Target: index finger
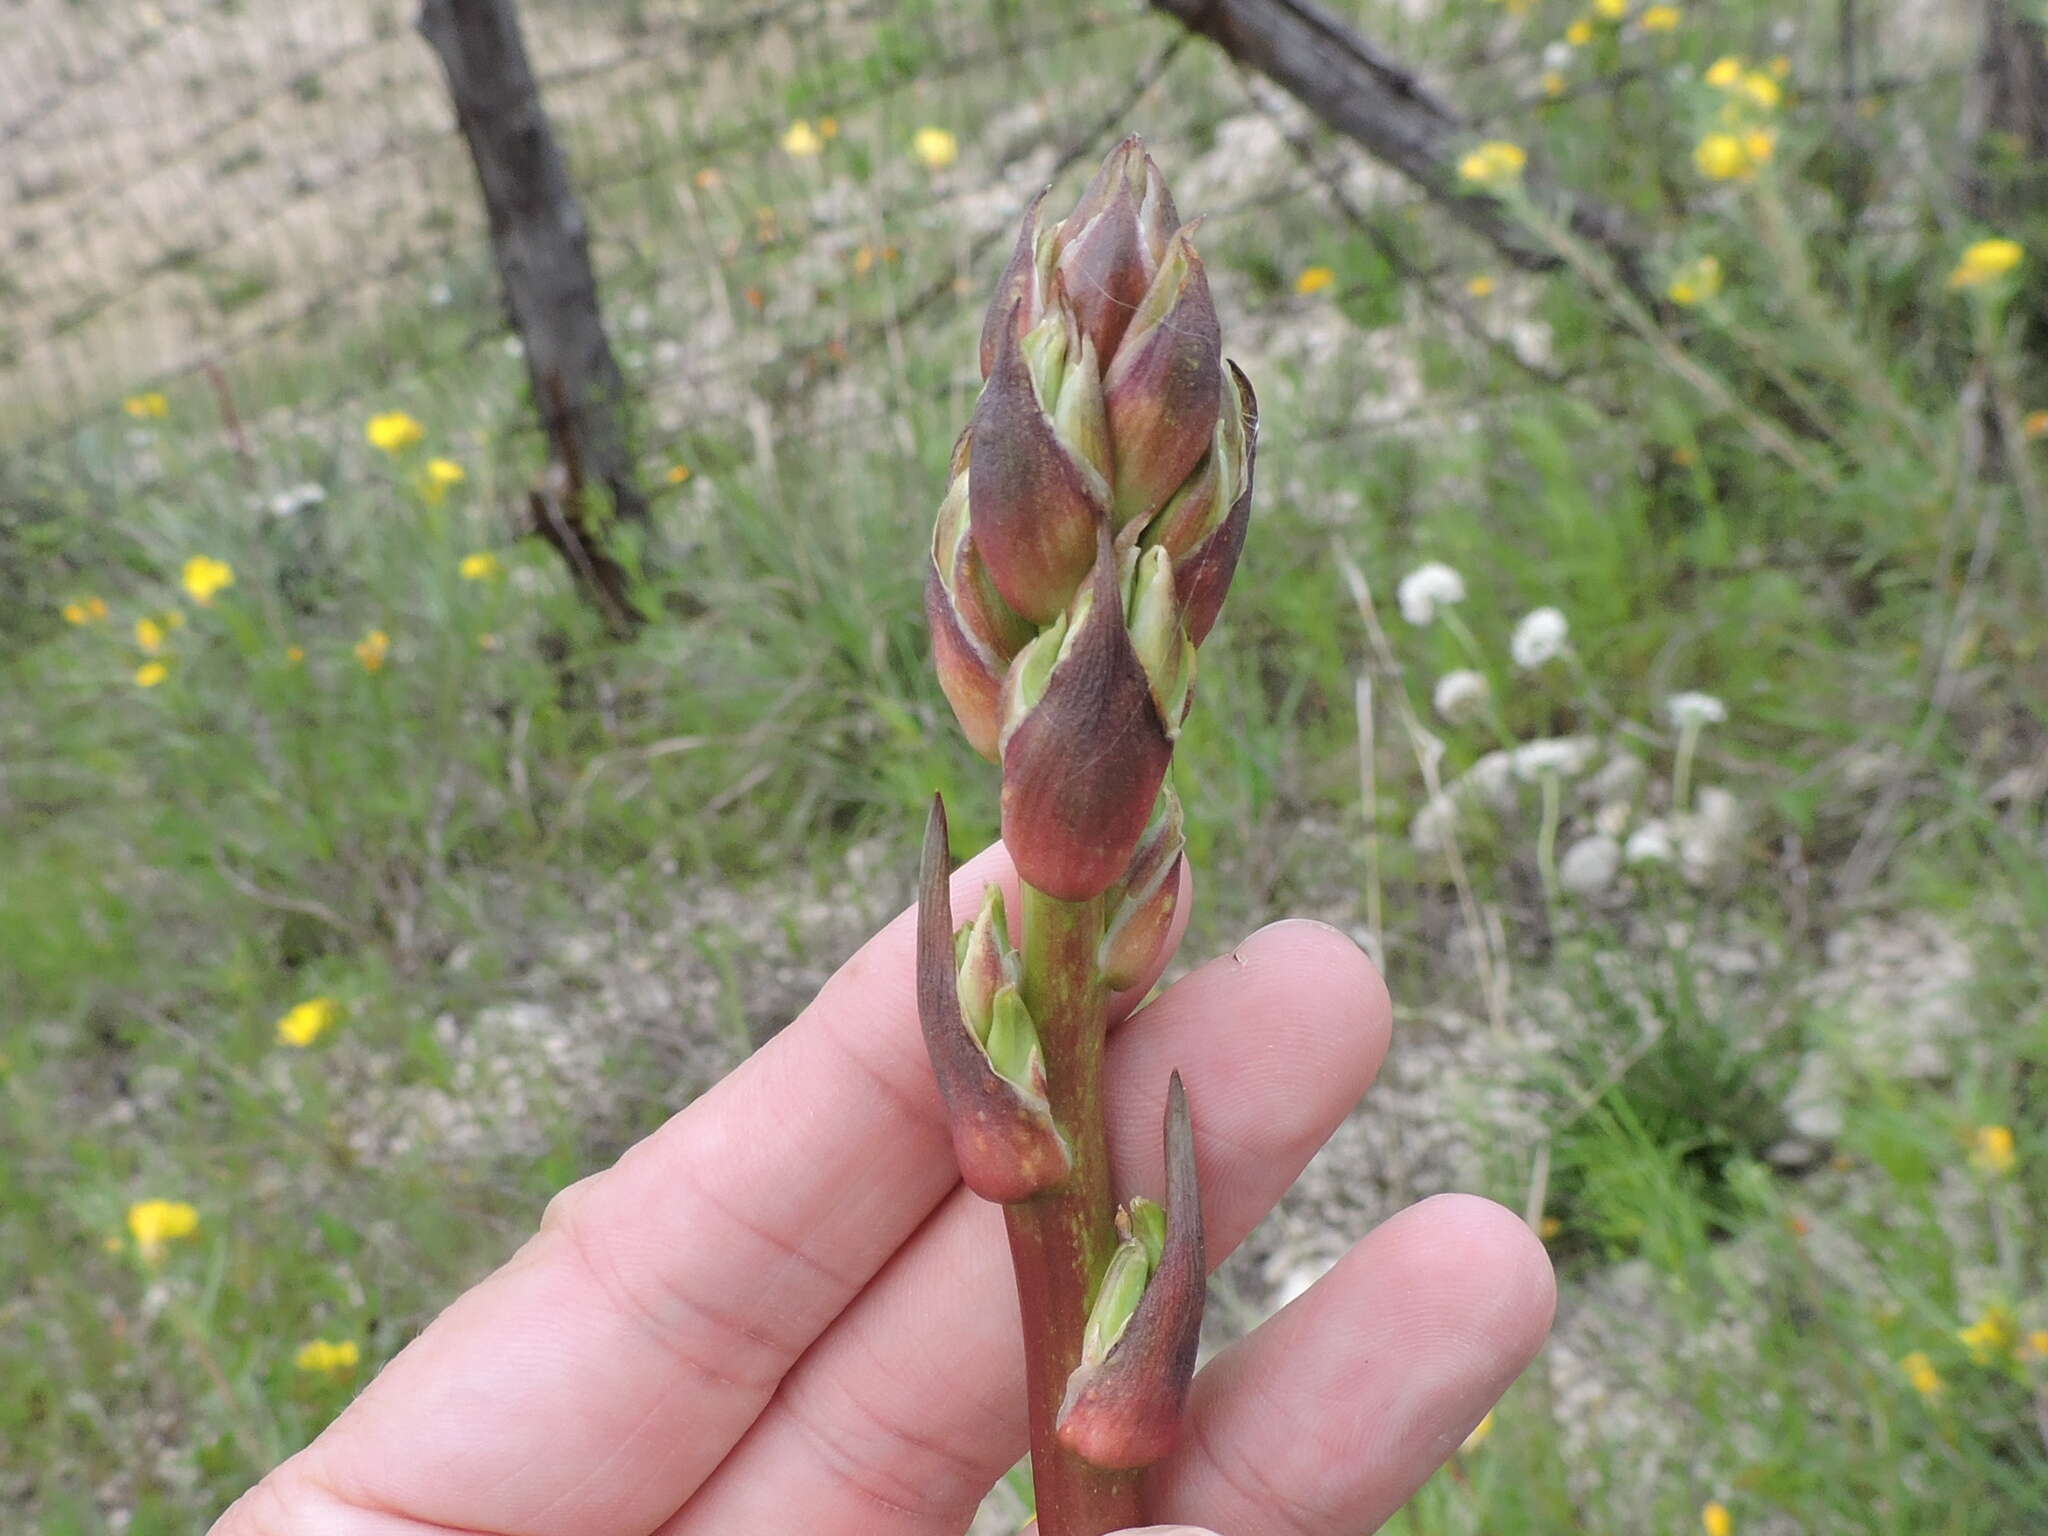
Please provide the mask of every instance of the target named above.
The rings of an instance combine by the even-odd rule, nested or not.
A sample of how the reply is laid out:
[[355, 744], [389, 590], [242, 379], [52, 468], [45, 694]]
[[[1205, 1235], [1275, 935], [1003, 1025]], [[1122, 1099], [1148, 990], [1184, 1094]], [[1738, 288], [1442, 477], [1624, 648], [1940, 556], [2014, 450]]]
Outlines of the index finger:
[[[914, 1009], [914, 912], [903, 913], [845, 964], [801, 1017], [713, 1089], [606, 1170], [557, 1196], [536, 1235], [507, 1265], [457, 1301], [397, 1358], [323, 1436], [274, 1474], [256, 1502], [297, 1495], [461, 1529], [588, 1535], [647, 1530], [678, 1509], [752, 1423], [785, 1373], [958, 1181]], [[991, 880], [1015, 894], [1015, 875], [1000, 845], [971, 860], [951, 881], [955, 915], [970, 911]], [[216, 1535], [260, 1527], [256, 1518], [230, 1511]], [[1173, 934], [1154, 967], [1162, 969], [1186, 915], [1185, 885]]]

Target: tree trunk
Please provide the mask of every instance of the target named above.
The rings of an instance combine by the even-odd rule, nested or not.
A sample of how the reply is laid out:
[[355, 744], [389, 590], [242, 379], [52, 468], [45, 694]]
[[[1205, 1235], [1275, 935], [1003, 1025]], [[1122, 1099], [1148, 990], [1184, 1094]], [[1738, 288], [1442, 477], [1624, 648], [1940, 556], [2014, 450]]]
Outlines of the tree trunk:
[[2007, 0], [1983, 0], [1979, 57], [1966, 85], [1960, 137], [1962, 149], [1958, 191], [1963, 206], [1974, 219], [2000, 228], [2016, 219], [2038, 216], [2048, 195], [2048, 50], [2048, 30]]
[[[1232, 57], [1278, 83], [1327, 124], [1412, 180], [1455, 217], [1493, 244], [1510, 263], [1527, 270], [1547, 270], [1559, 264], [1559, 257], [1491, 198], [1462, 186], [1456, 164], [1476, 136], [1474, 126], [1414, 74], [1309, 0], [1151, 0], [1152, 4], [1213, 41]], [[1639, 241], [1619, 211], [1563, 190], [1532, 166], [1524, 181], [1530, 194], [1581, 238], [1602, 251], [1629, 287], [1643, 294]]]
[[608, 493], [612, 514], [623, 523], [646, 525], [651, 517], [635, 473], [624, 383], [602, 323], [584, 215], [528, 61], [515, 0], [423, 0], [417, 26], [440, 59], [487, 210], [492, 251], [512, 320], [523, 342], [530, 383], [554, 464], [548, 493], [550, 515], [535, 528], [564, 555], [580, 587], [599, 605], [614, 628], [629, 631], [643, 621], [626, 592], [627, 572], [603, 548], [604, 529], [590, 517], [585, 491], [600, 484]]

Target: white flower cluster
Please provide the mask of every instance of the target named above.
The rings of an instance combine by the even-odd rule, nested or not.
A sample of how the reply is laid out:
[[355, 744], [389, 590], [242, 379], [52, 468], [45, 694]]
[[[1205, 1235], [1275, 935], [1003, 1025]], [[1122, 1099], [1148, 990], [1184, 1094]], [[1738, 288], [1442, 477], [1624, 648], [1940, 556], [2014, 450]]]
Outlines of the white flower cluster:
[[1434, 623], [1439, 607], [1453, 606], [1465, 600], [1466, 589], [1461, 575], [1453, 568], [1440, 562], [1427, 562], [1403, 576], [1397, 588], [1397, 601], [1403, 616], [1410, 624], [1423, 627]]
[[1562, 655], [1568, 647], [1569, 625], [1565, 616], [1558, 608], [1545, 606], [1531, 611], [1517, 625], [1510, 639], [1510, 654], [1515, 666], [1522, 671], [1535, 670]]
[[1491, 687], [1485, 676], [1476, 670], [1460, 669], [1447, 673], [1439, 679], [1433, 691], [1433, 705], [1437, 714], [1449, 724], [1464, 724], [1483, 716]]
[[1703, 692], [1689, 691], [1671, 695], [1665, 702], [1666, 711], [1673, 724], [1682, 729], [1722, 723], [1728, 719], [1727, 707], [1719, 698]]

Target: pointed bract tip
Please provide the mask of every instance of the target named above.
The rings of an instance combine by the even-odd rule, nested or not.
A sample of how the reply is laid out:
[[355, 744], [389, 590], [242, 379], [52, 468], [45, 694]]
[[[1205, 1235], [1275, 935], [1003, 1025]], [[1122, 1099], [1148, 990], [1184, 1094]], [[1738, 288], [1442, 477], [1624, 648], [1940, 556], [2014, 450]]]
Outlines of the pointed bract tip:
[[1126, 1326], [1104, 1360], [1084, 1364], [1071, 1376], [1057, 1423], [1057, 1439], [1070, 1451], [1104, 1470], [1135, 1470], [1164, 1458], [1176, 1445], [1198, 1345], [1206, 1272], [1204, 1237], [1196, 1175], [1192, 1125], [1186, 1093], [1177, 1070], [1169, 1080], [1164, 1119], [1166, 1178], [1166, 1229], [1158, 1260]]
[[1028, 1199], [1064, 1182], [1071, 1171], [1071, 1154], [1041, 1094], [1003, 1079], [995, 1069], [983, 1045], [970, 1030], [961, 1009], [950, 899], [948, 829], [942, 800], [935, 796], [928, 818], [919, 881], [916, 988], [919, 1018], [963, 1182], [980, 1197], [1002, 1204]]

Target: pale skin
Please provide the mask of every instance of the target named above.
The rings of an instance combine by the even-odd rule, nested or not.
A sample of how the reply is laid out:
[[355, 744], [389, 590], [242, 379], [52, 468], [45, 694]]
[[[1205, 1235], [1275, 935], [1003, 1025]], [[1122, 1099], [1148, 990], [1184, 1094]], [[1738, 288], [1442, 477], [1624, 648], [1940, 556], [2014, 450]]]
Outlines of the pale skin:
[[[960, 1536], [986, 1490], [1025, 1450], [1021, 1341], [1001, 1215], [958, 1185], [914, 1011], [910, 913], [857, 952], [786, 1031], [612, 1167], [559, 1194], [532, 1239], [407, 1346], [329, 1428], [226, 1511], [213, 1536], [788, 1536]], [[1543, 1342], [1555, 1299], [1543, 1247], [1511, 1212], [1476, 1197], [1445, 1195], [1408, 1208], [1369, 1233], [1314, 1287], [1200, 1372], [1179, 1450], [1146, 1475], [1146, 1511], [1160, 1533], [1201, 1528], [1234, 1536], [1358, 1536], [1384, 1522], [1461, 1442]], [[1169, 1071], [1181, 1070], [1192, 1106], [1212, 1265], [1245, 1237], [1368, 1088], [1388, 1047], [1391, 1011], [1381, 979], [1349, 939], [1318, 923], [1286, 922], [1261, 930], [1133, 1012], [1147, 986], [1122, 997], [1110, 1041], [1107, 1107], [1119, 1190], [1161, 1195], [1160, 1115]], [[999, 847], [954, 875], [953, 911], [971, 914], [986, 880], [1015, 881]]]

